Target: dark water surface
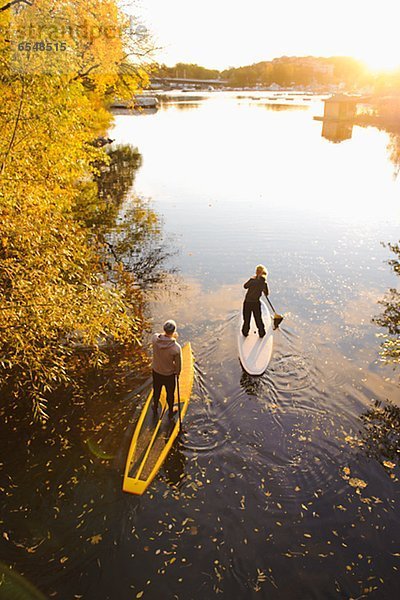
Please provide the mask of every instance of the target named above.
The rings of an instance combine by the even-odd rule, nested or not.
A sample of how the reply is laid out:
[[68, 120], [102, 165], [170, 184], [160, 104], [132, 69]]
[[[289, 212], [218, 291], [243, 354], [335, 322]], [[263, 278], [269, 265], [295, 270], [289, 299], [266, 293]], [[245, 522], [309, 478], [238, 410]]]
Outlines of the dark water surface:
[[[323, 112], [319, 102], [272, 110], [260, 95], [256, 101], [217, 94], [203, 101], [164, 105], [155, 115], [118, 115], [111, 137], [138, 147], [144, 159], [135, 181], [135, 191], [148, 199], [162, 219], [166, 239], [176, 253], [169, 261], [178, 274], [166, 276], [162, 287], [149, 293], [155, 330], [169, 316], [178, 320], [181, 341], [191, 340], [196, 360], [196, 383], [181, 437], [149, 491], [140, 498], [121, 493], [122, 472], [133, 427], [149, 387], [149, 379], [139, 382], [122, 398], [92, 398], [84, 412], [78, 405], [53, 423], [53, 441], [45, 431], [18, 431], [12, 418], [2, 417], [2, 519], [1, 560], [14, 565], [49, 597], [126, 600], [137, 598], [194, 600], [213, 597], [286, 599], [397, 598], [400, 581], [399, 412], [400, 399], [397, 374], [379, 364], [379, 329], [371, 320], [382, 310], [377, 303], [396, 282], [387, 262], [391, 252], [380, 244], [399, 239], [400, 188], [387, 152], [388, 134], [372, 129], [355, 128], [351, 139], [335, 145], [321, 136], [321, 126], [311, 116]], [[273, 358], [265, 375], [255, 379], [244, 374], [238, 361], [236, 339], [243, 284], [259, 261], [268, 266], [272, 301], [286, 317], [275, 337]]]

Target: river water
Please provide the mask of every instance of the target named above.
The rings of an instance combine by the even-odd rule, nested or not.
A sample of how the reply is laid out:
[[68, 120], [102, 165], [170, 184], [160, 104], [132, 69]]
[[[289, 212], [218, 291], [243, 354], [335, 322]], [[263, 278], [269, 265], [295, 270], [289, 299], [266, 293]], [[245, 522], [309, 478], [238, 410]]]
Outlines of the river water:
[[[400, 187], [388, 149], [389, 134], [370, 127], [321, 135], [322, 124], [312, 119], [323, 111], [321, 99], [253, 93], [238, 95], [220, 92], [192, 99], [183, 93], [153, 114], [117, 114], [111, 135], [116, 144], [129, 143], [138, 148], [143, 160], [134, 184], [134, 193], [145, 199], [159, 216], [165, 244], [172, 250], [162, 285], [147, 291], [155, 331], [169, 317], [178, 322], [181, 343], [191, 340], [196, 362], [195, 387], [181, 437], [149, 491], [140, 498], [121, 493], [121, 479], [130, 437], [150, 384], [146, 377], [122, 398], [91, 399], [84, 418], [74, 425], [74, 409], [53, 426], [65, 441], [54, 449], [45, 432], [17, 439], [13, 424], [8, 424], [2, 473], [5, 494], [1, 558], [22, 572], [49, 597], [122, 600], [138, 598], [194, 600], [217, 597], [244, 599], [395, 598], [400, 584], [399, 410], [398, 375], [379, 361], [380, 328], [371, 320], [383, 310], [378, 303], [397, 280], [386, 260], [393, 257], [383, 243], [399, 241]], [[267, 372], [256, 379], [243, 373], [237, 354], [238, 317], [243, 297], [243, 285], [259, 262], [267, 264], [272, 303], [285, 318], [274, 338], [274, 353]]]

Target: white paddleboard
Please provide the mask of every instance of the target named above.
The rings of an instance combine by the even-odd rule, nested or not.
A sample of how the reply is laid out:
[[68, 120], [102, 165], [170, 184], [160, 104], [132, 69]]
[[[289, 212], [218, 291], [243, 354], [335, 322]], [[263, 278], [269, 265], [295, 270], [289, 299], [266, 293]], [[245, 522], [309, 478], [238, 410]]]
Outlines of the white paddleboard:
[[243, 316], [241, 313], [240, 326], [238, 334], [238, 346], [240, 361], [245, 371], [251, 375], [262, 375], [266, 369], [271, 359], [273, 344], [273, 320], [265, 302], [261, 298], [261, 311], [262, 317], [265, 327], [266, 335], [262, 338], [259, 337], [253, 314], [251, 318], [249, 334], [246, 338], [241, 332], [243, 321]]

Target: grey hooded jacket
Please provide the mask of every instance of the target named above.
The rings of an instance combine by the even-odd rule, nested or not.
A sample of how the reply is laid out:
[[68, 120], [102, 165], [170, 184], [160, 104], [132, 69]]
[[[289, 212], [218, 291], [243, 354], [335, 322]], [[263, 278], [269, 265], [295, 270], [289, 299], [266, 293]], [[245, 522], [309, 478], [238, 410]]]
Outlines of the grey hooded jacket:
[[154, 334], [152, 339], [153, 351], [153, 363], [152, 367], [155, 372], [162, 375], [180, 374], [182, 361], [181, 346], [177, 343], [175, 339], [162, 334]]

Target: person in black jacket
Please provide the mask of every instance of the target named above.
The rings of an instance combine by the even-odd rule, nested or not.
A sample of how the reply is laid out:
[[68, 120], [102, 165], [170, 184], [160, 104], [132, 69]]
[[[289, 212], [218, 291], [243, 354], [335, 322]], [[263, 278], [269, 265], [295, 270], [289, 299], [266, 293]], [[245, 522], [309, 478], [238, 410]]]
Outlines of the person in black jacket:
[[259, 335], [261, 338], [265, 336], [265, 327], [262, 319], [260, 298], [263, 292], [268, 297], [269, 291], [266, 281], [267, 275], [267, 271], [264, 265], [258, 265], [256, 268], [256, 275], [252, 277], [244, 284], [244, 288], [248, 290], [245, 297], [243, 305], [243, 319], [242, 334], [246, 337], [248, 336], [249, 332], [251, 316], [253, 313]]

